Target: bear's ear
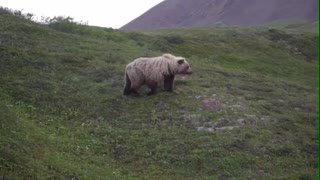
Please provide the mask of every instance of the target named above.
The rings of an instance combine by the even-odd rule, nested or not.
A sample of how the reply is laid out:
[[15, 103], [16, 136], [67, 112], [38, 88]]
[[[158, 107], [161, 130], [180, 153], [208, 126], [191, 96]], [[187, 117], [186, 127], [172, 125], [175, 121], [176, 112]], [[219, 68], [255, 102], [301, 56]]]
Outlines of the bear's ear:
[[179, 59], [178, 62], [178, 64], [183, 64], [184, 63], [184, 59]]

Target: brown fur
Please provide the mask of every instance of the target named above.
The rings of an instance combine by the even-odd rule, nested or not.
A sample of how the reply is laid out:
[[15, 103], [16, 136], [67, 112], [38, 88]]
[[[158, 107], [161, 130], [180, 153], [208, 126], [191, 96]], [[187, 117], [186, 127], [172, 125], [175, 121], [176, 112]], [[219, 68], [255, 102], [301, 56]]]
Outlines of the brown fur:
[[155, 93], [159, 82], [164, 82], [164, 89], [167, 91], [173, 91], [173, 86], [174, 78], [176, 74], [191, 74], [192, 71], [187, 61], [182, 57], [177, 57], [170, 54], [163, 54], [162, 56], [150, 58], [139, 58], [130, 63], [126, 66], [125, 75], [125, 86], [123, 94], [128, 95], [132, 93], [138, 94], [138, 91], [142, 85], [146, 84], [151, 90], [148, 95], [150, 95]]

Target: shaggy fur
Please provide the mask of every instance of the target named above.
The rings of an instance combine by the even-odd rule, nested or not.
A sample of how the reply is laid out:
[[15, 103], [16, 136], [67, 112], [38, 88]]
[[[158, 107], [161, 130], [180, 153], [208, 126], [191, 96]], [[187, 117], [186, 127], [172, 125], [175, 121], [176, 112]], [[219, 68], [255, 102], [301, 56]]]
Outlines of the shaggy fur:
[[163, 54], [162, 56], [150, 58], [139, 58], [130, 63], [126, 66], [125, 75], [125, 87], [123, 93], [125, 95], [130, 95], [131, 93], [138, 94], [138, 91], [142, 85], [146, 84], [151, 90], [148, 95], [154, 94], [156, 91], [159, 82], [164, 82], [164, 90], [172, 92], [173, 90], [173, 85], [174, 79], [176, 74], [192, 74], [192, 71], [187, 61], [182, 57], [176, 57], [170, 54]]

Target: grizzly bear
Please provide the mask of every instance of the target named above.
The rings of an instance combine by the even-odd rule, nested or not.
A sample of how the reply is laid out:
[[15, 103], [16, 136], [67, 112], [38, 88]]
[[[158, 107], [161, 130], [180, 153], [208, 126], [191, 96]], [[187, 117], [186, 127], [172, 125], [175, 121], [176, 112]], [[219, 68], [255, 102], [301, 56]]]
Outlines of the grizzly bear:
[[123, 93], [125, 95], [130, 95], [131, 93], [138, 94], [138, 91], [142, 85], [146, 84], [151, 90], [147, 95], [151, 95], [155, 93], [159, 83], [164, 82], [164, 88], [166, 91], [173, 92], [174, 80], [176, 74], [192, 74], [191, 68], [185, 58], [181, 57], [177, 57], [173, 55], [169, 54], [164, 54], [158, 57], [148, 58], [143, 57], [136, 59], [132, 62], [127, 65], [125, 71], [125, 85]]

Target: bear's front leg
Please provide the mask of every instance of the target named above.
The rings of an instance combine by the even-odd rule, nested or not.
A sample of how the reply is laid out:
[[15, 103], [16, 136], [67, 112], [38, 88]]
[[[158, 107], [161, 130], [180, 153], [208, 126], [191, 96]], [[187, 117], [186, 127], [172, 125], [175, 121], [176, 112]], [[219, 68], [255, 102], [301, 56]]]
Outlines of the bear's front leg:
[[173, 92], [173, 84], [175, 76], [173, 75], [168, 75], [170, 76], [165, 76], [164, 79], [164, 88], [166, 91]]

